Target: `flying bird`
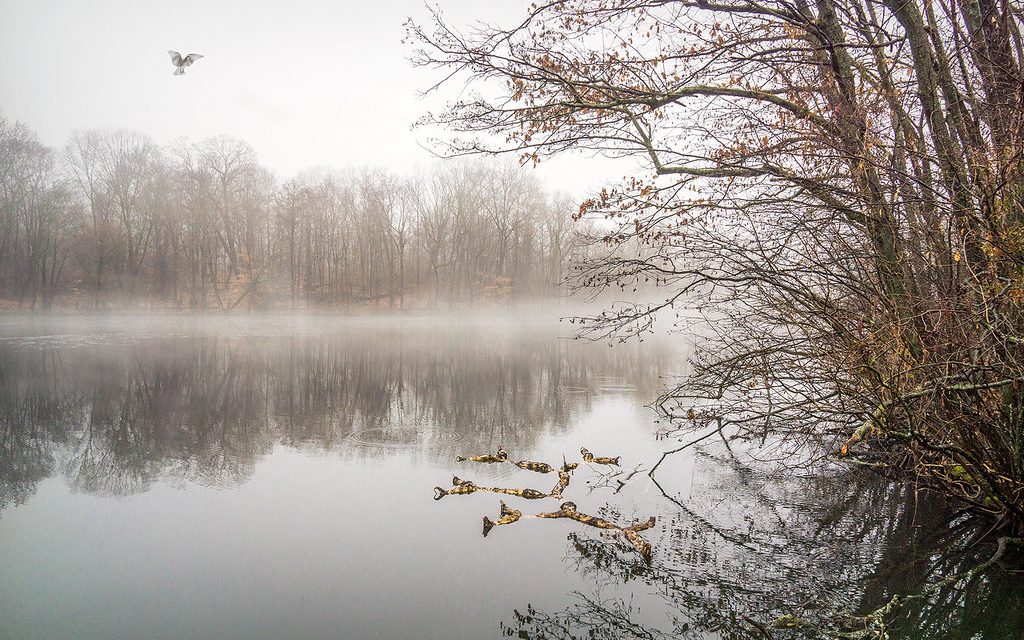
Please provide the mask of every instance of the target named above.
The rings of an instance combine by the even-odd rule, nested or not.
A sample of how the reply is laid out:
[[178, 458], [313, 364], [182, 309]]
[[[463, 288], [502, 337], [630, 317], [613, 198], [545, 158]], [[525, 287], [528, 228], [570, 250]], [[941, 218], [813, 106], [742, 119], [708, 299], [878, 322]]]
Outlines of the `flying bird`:
[[192, 53], [189, 54], [183, 58], [179, 52], [172, 50], [168, 50], [172, 63], [176, 68], [173, 75], [183, 75], [185, 72], [185, 68], [204, 56], [200, 54]]

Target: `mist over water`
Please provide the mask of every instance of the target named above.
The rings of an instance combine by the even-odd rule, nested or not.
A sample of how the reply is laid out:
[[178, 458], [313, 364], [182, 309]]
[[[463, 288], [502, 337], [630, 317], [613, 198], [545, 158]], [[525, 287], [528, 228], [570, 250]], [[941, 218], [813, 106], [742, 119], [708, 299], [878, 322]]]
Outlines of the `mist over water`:
[[[510, 607], [545, 592], [553, 605], [573, 586], [561, 564], [566, 527], [529, 527], [485, 540], [480, 535], [480, 518], [497, 510], [495, 496], [431, 501], [432, 486], [448, 484], [452, 473], [497, 485], [530, 482], [547, 491], [555, 481], [507, 466], [475, 468], [454, 464], [456, 454], [486, 452], [503, 445], [518, 457], [556, 461], [586, 445], [600, 451], [628, 432], [641, 447], [653, 444], [651, 417], [642, 405], [670, 357], [647, 348], [616, 348], [561, 339], [550, 321], [506, 318], [383, 318], [106, 316], [90, 318], [26, 317], [5, 319], [0, 350], [0, 411], [5, 429], [0, 520], [3, 572], [0, 609], [15, 637], [198, 637], [316, 637], [473, 637], [493, 633]], [[537, 564], [529, 572], [511, 572], [515, 562]]]
[[[668, 446], [655, 438], [658, 417], [646, 406], [670, 376], [681, 370], [685, 355], [664, 340], [614, 345], [572, 340], [567, 327], [538, 317], [117, 316], [7, 316], [0, 327], [0, 566], [0, 613], [6, 638], [157, 638], [206, 637], [487, 638], [507, 633], [529, 637], [621, 637], [624, 628], [656, 637], [737, 637], [744, 614], [765, 618], [799, 603], [877, 605], [895, 588], [914, 585], [936, 569], [921, 558], [959, 532], [944, 525], [927, 502], [914, 503], [910, 489], [844, 470], [785, 480], [740, 462], [742, 453], [714, 445], [668, 459], [654, 484], [644, 472]], [[499, 497], [527, 515], [558, 509], [554, 498], [532, 501], [486, 493], [432, 500], [433, 486], [449, 487], [453, 474], [485, 486], [550, 489], [557, 479], [504, 464], [456, 463], [455, 456], [492, 452], [501, 445], [513, 460], [577, 461], [581, 445], [600, 455], [622, 456], [622, 476], [597, 465], [581, 465], [564, 495], [582, 511], [624, 524], [657, 516], [650, 566], [619, 539], [570, 521], [526, 519], [481, 536], [481, 517], [497, 518]], [[925, 607], [921, 616], [933, 624], [997, 630], [1020, 621], [981, 605], [981, 609], [954, 621]], [[639, 467], [642, 471], [620, 486], [617, 480]]]

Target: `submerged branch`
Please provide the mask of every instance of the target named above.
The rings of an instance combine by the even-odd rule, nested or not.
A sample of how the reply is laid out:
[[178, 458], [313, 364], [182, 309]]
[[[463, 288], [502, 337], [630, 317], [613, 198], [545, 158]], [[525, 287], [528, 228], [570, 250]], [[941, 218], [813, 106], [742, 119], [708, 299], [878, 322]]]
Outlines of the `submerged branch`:
[[[972, 578], [986, 570], [1002, 559], [1010, 545], [1024, 547], [1024, 538], [1003, 536], [998, 539], [996, 550], [990, 558], [961, 573], [953, 575], [924, 587], [919, 593], [910, 595], [895, 595], [885, 604], [866, 615], [851, 618], [851, 622], [861, 628], [847, 631], [825, 627], [802, 617], [787, 614], [777, 618], [766, 626], [775, 629], [790, 629], [814, 634], [818, 637], [840, 640], [866, 640], [887, 638], [887, 620], [909, 602], [925, 598], [944, 588]], [[763, 630], [763, 625], [757, 624], [750, 620], [752, 624]]]

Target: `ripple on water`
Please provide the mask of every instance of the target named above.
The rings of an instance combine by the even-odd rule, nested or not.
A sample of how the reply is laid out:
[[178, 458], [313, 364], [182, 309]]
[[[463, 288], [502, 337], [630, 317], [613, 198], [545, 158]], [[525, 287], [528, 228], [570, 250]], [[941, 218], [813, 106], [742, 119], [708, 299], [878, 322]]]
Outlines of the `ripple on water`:
[[630, 393], [636, 391], [636, 387], [617, 376], [597, 376], [595, 379], [597, 391], [603, 393]]
[[598, 392], [612, 394], [620, 394], [631, 393], [637, 390], [635, 387], [627, 385], [606, 384], [596, 387]]
[[91, 347], [100, 346], [136, 344], [142, 341], [140, 336], [121, 334], [110, 335], [104, 334], [54, 334], [50, 335], [26, 336], [8, 336], [0, 337], [0, 341], [15, 348], [32, 349], [45, 349]]
[[425, 446], [445, 448], [452, 447], [466, 440], [466, 434], [453, 431], [439, 431], [413, 426], [393, 426], [357, 430], [349, 434], [346, 439], [346, 443], [362, 448], [389, 449], [406, 449], [421, 448]]
[[364, 429], [350, 433], [346, 439], [347, 443], [363, 448], [404, 449], [410, 449], [420, 446], [423, 436], [417, 428], [411, 427], [396, 426], [392, 427]]
[[466, 433], [455, 431], [433, 431], [430, 435], [431, 442], [437, 445], [444, 446], [458, 444], [464, 442], [467, 438]]
[[562, 385], [558, 387], [558, 393], [566, 395], [582, 395], [590, 393], [590, 388], [580, 386]]

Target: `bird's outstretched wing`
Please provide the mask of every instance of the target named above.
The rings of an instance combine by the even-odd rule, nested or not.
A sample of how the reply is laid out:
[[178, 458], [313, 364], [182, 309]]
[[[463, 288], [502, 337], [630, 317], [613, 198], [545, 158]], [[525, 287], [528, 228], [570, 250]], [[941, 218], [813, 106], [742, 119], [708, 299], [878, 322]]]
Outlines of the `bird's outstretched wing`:
[[168, 50], [168, 55], [169, 53], [172, 63], [176, 66], [180, 66], [182, 63], [182, 58], [179, 52], [172, 50]]
[[183, 65], [188, 66], [204, 56], [200, 54], [190, 53], [183, 60]]

